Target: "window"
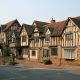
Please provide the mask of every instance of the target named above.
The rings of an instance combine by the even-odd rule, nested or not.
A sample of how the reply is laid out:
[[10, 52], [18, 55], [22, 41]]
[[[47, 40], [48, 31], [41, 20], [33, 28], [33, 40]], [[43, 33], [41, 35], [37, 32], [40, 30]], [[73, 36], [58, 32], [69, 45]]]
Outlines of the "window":
[[50, 41], [50, 34], [46, 34], [48, 35], [45, 35], [45, 41]]
[[39, 37], [37, 35], [35, 38], [35, 42], [39, 42]]
[[22, 36], [22, 42], [26, 42], [26, 36]]
[[12, 42], [15, 42], [16, 41], [14, 36], [13, 38], [12, 36]]
[[17, 26], [15, 25], [11, 27], [11, 30], [16, 30], [17, 28]]
[[69, 33], [66, 33], [66, 39], [68, 40], [72, 40], [73, 36], [71, 32], [67, 32]]
[[49, 57], [49, 50], [44, 49], [43, 57]]
[[52, 48], [51, 50], [51, 54], [55, 56], [57, 56], [57, 48]]
[[14, 32], [12, 35], [12, 42], [15, 42], [16, 40]]
[[27, 49], [26, 48], [22, 49], [23, 51], [22, 50], [23, 54], [27, 55], [28, 53]]
[[75, 59], [75, 50], [73, 49], [65, 49], [64, 52], [64, 58], [67, 59]]
[[32, 56], [35, 56], [36, 55], [35, 51], [32, 51]]

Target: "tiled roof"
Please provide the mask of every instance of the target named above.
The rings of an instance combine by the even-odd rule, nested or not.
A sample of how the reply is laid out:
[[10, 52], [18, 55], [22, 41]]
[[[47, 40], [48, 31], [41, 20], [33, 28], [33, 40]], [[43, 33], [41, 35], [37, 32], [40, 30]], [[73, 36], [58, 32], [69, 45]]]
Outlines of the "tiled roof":
[[68, 17], [80, 28], [80, 16], [77, 17], [73, 17], [75, 18]]
[[5, 31], [4, 30], [6, 27], [6, 25], [1, 25], [1, 31]]
[[33, 31], [34, 27], [32, 25], [24, 24], [23, 23], [22, 27], [25, 27], [26, 31], [27, 31], [28, 35], [32, 35], [33, 33]]
[[[11, 28], [11, 24], [12, 25], [16, 22], [18, 22], [16, 18], [15, 20], [13, 20], [3, 25], [4, 26], [5, 26], [4, 30], [2, 31], [6, 31], [10, 26]], [[19, 28], [21, 26], [19, 23]]]
[[36, 27], [37, 27], [39, 32], [44, 32], [44, 27], [43, 26], [49, 23], [45, 22], [39, 21], [34, 20], [35, 21], [32, 23], [36, 23]]
[[67, 22], [67, 20], [63, 20], [65, 21], [55, 22], [45, 25], [47, 26], [47, 29], [49, 29], [51, 33], [51, 36], [60, 36], [66, 26]]

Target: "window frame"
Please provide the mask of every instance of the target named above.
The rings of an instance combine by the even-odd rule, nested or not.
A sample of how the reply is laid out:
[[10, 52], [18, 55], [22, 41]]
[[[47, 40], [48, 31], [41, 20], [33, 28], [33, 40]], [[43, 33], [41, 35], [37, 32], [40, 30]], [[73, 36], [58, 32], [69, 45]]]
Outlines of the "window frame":
[[44, 52], [43, 53], [43, 57], [49, 57], [49, 50], [45, 49], [43, 50]]
[[32, 56], [36, 56], [36, 51], [34, 49], [32, 52]]
[[35, 36], [35, 42], [38, 43], [39, 43], [39, 36]]
[[58, 53], [57, 48], [51, 48], [51, 55], [54, 56], [58, 56]]
[[72, 40], [73, 39], [73, 35], [72, 32], [67, 32], [66, 35], [66, 40]]
[[23, 35], [22, 38], [22, 42], [26, 42], [26, 35]]
[[50, 41], [50, 34], [46, 34], [45, 37], [45, 41], [48, 42]]

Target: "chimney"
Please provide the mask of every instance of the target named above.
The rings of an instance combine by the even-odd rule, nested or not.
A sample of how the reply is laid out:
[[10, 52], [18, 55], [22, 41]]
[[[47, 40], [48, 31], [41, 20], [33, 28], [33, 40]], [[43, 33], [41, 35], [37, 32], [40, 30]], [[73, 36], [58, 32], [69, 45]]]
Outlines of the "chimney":
[[52, 18], [50, 22], [53, 23], [56, 21]]

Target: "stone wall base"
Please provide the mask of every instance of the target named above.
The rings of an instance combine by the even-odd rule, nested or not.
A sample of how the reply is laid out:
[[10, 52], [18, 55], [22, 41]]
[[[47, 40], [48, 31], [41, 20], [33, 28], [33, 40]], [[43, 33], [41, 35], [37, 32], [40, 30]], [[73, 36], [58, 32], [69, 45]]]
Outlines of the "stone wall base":
[[56, 65], [80, 65], [80, 60], [69, 60], [61, 59], [61, 60], [56, 58], [52, 58], [54, 59], [51, 59], [52, 63]]

